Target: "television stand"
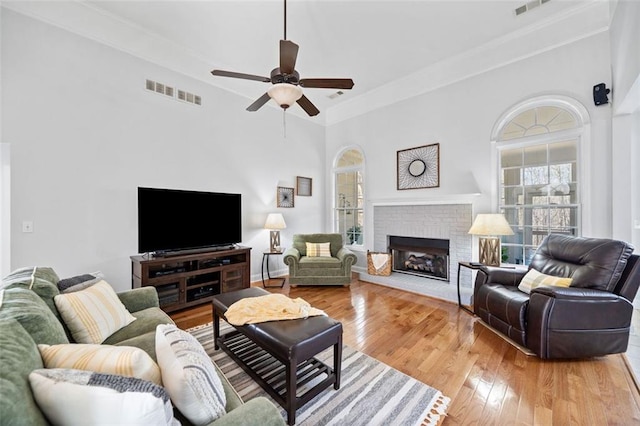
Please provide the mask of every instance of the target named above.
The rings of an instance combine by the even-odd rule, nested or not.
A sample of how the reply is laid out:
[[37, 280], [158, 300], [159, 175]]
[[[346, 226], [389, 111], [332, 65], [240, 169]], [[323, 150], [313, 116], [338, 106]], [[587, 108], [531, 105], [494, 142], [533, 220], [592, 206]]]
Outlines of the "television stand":
[[231, 248], [211, 247], [195, 249], [199, 251], [188, 253], [183, 252], [160, 256], [139, 255], [131, 256], [132, 268], [132, 288], [151, 286], [156, 288], [161, 308], [166, 312], [171, 312], [203, 304], [211, 303], [214, 295], [250, 287], [250, 254], [251, 248], [235, 246]]

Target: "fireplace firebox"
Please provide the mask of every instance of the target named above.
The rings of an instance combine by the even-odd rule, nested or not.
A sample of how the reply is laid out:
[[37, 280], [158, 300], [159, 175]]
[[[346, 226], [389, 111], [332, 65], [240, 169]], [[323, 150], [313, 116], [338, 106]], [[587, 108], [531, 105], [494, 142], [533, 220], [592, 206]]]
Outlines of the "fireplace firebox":
[[431, 278], [445, 281], [449, 281], [449, 240], [445, 239], [440, 239], [394, 236], [387, 236], [388, 244], [388, 249], [392, 256], [392, 271]]

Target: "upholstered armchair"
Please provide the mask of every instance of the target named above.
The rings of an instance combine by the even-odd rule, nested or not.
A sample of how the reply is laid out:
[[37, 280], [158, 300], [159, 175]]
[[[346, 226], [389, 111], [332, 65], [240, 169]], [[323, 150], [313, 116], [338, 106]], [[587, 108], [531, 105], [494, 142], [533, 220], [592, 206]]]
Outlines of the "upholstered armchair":
[[544, 239], [534, 255], [528, 269], [509, 269], [497, 267], [482, 267], [477, 274], [474, 290], [473, 310], [484, 322], [516, 343], [529, 349], [542, 359], [595, 357], [627, 351], [633, 308], [632, 302], [640, 284], [640, 257], [633, 254], [633, 247], [625, 242], [607, 239], [573, 237], [559, 234], [551, 234]]
[[314, 234], [293, 234], [292, 246], [285, 251], [283, 259], [289, 268], [289, 285], [349, 285], [351, 281], [351, 267], [357, 260], [356, 255], [350, 250], [343, 246], [343, 240], [341, 234], [335, 233], [318, 233]]

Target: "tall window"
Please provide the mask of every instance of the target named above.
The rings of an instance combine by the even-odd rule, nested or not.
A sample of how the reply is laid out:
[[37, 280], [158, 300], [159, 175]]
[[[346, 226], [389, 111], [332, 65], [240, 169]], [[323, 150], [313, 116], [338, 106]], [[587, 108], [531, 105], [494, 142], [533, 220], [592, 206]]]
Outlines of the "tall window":
[[534, 252], [546, 235], [552, 232], [580, 236], [580, 218], [579, 145], [581, 125], [571, 112], [559, 106], [544, 105], [532, 108], [520, 113], [506, 123], [499, 133], [497, 143], [499, 162], [499, 208], [513, 228], [514, 236], [502, 237], [502, 261], [506, 263], [529, 264]]
[[334, 231], [342, 234], [345, 245], [362, 245], [364, 232], [364, 212], [363, 179], [364, 157], [361, 151], [355, 148], [350, 148], [340, 154], [335, 163], [334, 176], [335, 180], [334, 201]]

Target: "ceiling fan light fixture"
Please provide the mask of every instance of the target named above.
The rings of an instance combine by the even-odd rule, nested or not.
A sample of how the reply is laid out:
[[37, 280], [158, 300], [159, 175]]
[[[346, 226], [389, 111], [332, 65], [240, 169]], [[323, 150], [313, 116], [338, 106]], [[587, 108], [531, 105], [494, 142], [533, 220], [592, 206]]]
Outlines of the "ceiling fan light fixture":
[[301, 98], [303, 94], [302, 88], [298, 86], [288, 83], [277, 83], [272, 86], [267, 92], [270, 98], [271, 98], [279, 105], [284, 109], [286, 109], [290, 106], [294, 104], [297, 100]]

